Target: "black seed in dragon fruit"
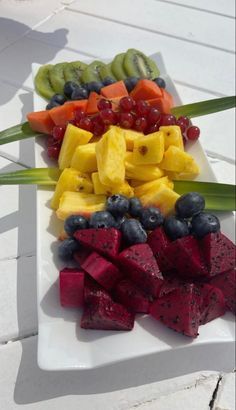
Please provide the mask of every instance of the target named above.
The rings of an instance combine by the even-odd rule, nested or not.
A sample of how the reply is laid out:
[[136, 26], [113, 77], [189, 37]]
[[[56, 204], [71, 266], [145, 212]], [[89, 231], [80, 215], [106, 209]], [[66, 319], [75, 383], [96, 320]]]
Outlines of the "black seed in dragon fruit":
[[114, 297], [116, 301], [120, 303], [128, 309], [135, 313], [149, 313], [150, 302], [150, 298], [129, 279], [122, 279], [116, 286], [114, 290]]
[[76, 231], [74, 235], [77, 240], [83, 245], [88, 248], [111, 258], [115, 257], [119, 253], [121, 240], [121, 235], [120, 231], [114, 228], [99, 228], [97, 229], [90, 229], [80, 230]]
[[152, 251], [148, 244], [136, 244], [122, 251], [119, 255], [118, 261], [120, 262], [123, 268], [124, 273], [139, 287], [146, 292], [149, 296], [156, 297], [158, 296], [159, 290], [163, 282], [163, 277], [161, 272], [158, 266]]
[[202, 302], [200, 310], [201, 312], [200, 324], [202, 325], [207, 323], [219, 317], [224, 315], [226, 311], [226, 305], [224, 296], [222, 292], [218, 287], [212, 286], [208, 284], [205, 284], [200, 287], [200, 291], [202, 296]]

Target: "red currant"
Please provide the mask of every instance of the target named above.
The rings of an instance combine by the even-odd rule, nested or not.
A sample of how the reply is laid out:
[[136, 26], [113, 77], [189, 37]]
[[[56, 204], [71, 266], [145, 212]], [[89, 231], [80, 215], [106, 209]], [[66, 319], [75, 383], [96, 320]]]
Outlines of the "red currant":
[[146, 116], [148, 113], [150, 109], [150, 107], [148, 103], [144, 100], [139, 100], [136, 102], [135, 109], [136, 113], [141, 116]]
[[182, 116], [178, 118], [178, 121], [180, 121], [185, 124], [186, 128], [187, 127], [190, 125], [190, 121], [188, 117], [184, 116]]
[[127, 97], [123, 97], [120, 99], [119, 106], [122, 111], [129, 112], [132, 110], [135, 105], [135, 102], [132, 97], [128, 96]]
[[93, 120], [93, 132], [94, 136], [100, 136], [105, 132], [106, 128], [105, 124], [101, 122], [101, 121], [100, 117], [98, 117]]
[[155, 124], [154, 124], [150, 126], [149, 125], [145, 132], [145, 134], [149, 134], [159, 131], [159, 124], [157, 123]]
[[187, 136], [188, 140], [197, 140], [199, 138], [200, 134], [200, 130], [199, 128], [195, 126], [192, 126], [187, 129]]
[[170, 114], [162, 114], [161, 116], [160, 125], [163, 126], [167, 126], [174, 125], [176, 124], [176, 120], [175, 116], [174, 116]]
[[138, 117], [134, 122], [133, 128], [137, 131], [144, 132], [146, 130], [147, 126], [147, 119], [144, 117]]
[[81, 119], [82, 118], [86, 116], [86, 115], [85, 111], [81, 110], [82, 109], [77, 108], [74, 112], [75, 121], [79, 123]]
[[125, 112], [123, 113], [122, 111], [119, 116], [119, 123], [122, 128], [124, 128], [128, 129], [132, 128], [134, 122], [134, 118], [133, 118], [132, 114]]
[[185, 123], [182, 119], [178, 119], [177, 121], [176, 119], [176, 125], [180, 127], [182, 133], [183, 133], [185, 132], [187, 127]]
[[112, 107], [112, 105], [111, 101], [110, 101], [106, 99], [100, 99], [97, 104], [97, 107], [99, 111], [101, 111], [107, 109], [111, 109]]
[[102, 119], [103, 123], [107, 125], [111, 125], [116, 123], [116, 118], [115, 113], [111, 110], [113, 109], [105, 109], [101, 111], [100, 112], [100, 118]]
[[76, 126], [77, 125], [77, 121], [74, 119], [72, 119], [68, 121], [68, 123], [73, 125]]
[[66, 127], [64, 126], [56, 126], [53, 128], [52, 135], [55, 141], [60, 142], [63, 140], [65, 132]]
[[52, 145], [47, 148], [47, 153], [49, 158], [56, 159], [58, 159], [60, 151], [60, 145], [58, 144], [54, 144], [56, 145]]
[[87, 117], [82, 117], [79, 122], [78, 126], [81, 128], [90, 132], [92, 132], [93, 126], [93, 124], [91, 118]]
[[47, 147], [52, 146], [57, 144], [57, 143], [53, 137], [54, 136], [48, 136], [47, 140], [46, 141]]
[[161, 118], [161, 114], [158, 109], [157, 109], [153, 107], [151, 108], [150, 108], [147, 118], [148, 125], [152, 125], [159, 122]]

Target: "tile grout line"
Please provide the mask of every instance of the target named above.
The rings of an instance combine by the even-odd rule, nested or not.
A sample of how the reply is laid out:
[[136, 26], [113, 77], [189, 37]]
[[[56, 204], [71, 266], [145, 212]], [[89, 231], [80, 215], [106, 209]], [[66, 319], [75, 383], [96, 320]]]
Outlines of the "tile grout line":
[[210, 410], [214, 410], [214, 406], [216, 398], [217, 398], [217, 395], [220, 384], [223, 377], [222, 373], [221, 375], [220, 373], [215, 387], [215, 388], [213, 392], [212, 397], [209, 403], [209, 408]]
[[229, 54], [235, 54], [233, 50], [226, 49], [212, 45], [209, 45], [203, 42], [190, 40], [186, 38], [178, 36], [165, 33], [160, 31], [142, 27], [131, 23], [127, 23], [122, 21], [107, 17], [104, 17], [87, 12], [82, 11], [78, 10], [66, 6], [65, 11], [69, 11], [99, 19], [103, 20], [104, 21], [108, 21], [125, 26], [131, 27], [137, 29], [148, 32], [154, 33], [163, 36], [176, 39], [182, 41], [187, 42], [192, 44], [196, 44], [204, 47], [209, 48], [215, 49]]
[[[1, 148], [0, 151], [0, 159], [1, 157], [17, 165], [21, 166], [26, 169], [30, 169], [33, 168], [29, 166], [20, 162], [20, 161], [13, 158], [12, 156], [5, 153], [1, 151]], [[16, 142], [18, 141], [13, 141]]]
[[12, 343], [21, 341], [27, 339], [37, 336], [38, 336], [38, 330], [36, 330], [32, 332], [31, 333], [20, 336], [4, 341], [5, 340], [1, 341], [0, 342], [0, 348], [4, 346], [6, 346]]

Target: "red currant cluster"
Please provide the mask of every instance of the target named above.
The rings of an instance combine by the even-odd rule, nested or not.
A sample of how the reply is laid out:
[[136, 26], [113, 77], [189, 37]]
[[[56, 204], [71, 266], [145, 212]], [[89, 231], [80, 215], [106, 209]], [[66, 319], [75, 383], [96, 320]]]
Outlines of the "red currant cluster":
[[[194, 140], [198, 139], [200, 132], [199, 128], [191, 125], [190, 120], [186, 117], [180, 117], [177, 119], [174, 115], [161, 113], [158, 109], [150, 106], [146, 101], [142, 100], [134, 101], [132, 97], [128, 96], [120, 99], [117, 112], [112, 109], [112, 102], [107, 99], [99, 99], [97, 106], [99, 113], [92, 115], [87, 115], [86, 112], [77, 109], [74, 113], [74, 119], [69, 122], [85, 130], [92, 132], [94, 136], [101, 136], [107, 129], [111, 125], [119, 125], [121, 128], [130, 129], [148, 134], [158, 131], [161, 125], [162, 126], [178, 125], [181, 129], [184, 140]], [[63, 139], [66, 127], [60, 126], [55, 126], [53, 130], [53, 135], [48, 140], [48, 147], [47, 152], [49, 157], [54, 158], [58, 158], [62, 141]]]

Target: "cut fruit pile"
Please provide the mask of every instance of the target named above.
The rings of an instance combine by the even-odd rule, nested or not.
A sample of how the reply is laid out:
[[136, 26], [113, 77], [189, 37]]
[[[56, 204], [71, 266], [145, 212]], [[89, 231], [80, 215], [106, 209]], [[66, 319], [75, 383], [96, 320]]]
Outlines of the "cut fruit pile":
[[63, 269], [60, 273], [60, 296], [62, 307], [83, 307], [83, 313], [80, 326], [87, 329], [132, 330], [136, 313], [149, 313], [156, 319], [170, 328], [187, 336], [196, 337], [198, 333], [198, 327], [224, 314], [227, 310], [236, 311], [235, 298], [235, 249], [233, 243], [220, 232], [207, 234], [202, 240], [197, 240], [191, 235], [172, 241], [167, 237], [162, 227], [157, 227], [150, 236], [147, 243], [134, 245], [124, 248], [120, 232], [114, 228], [87, 229], [77, 231], [74, 236], [79, 242], [79, 249], [75, 252], [74, 257], [78, 264], [77, 268]]

